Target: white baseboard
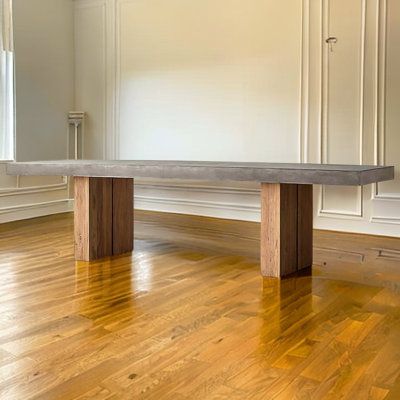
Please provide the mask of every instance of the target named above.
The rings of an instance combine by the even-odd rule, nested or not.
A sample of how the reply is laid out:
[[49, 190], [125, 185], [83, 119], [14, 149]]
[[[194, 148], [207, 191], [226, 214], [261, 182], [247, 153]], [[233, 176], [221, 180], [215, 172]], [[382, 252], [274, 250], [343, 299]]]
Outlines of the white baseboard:
[[[228, 219], [260, 222], [260, 207], [249, 205], [249, 206], [237, 204], [221, 203], [210, 201], [192, 201], [181, 199], [173, 199], [157, 197], [135, 196], [134, 199], [134, 205], [135, 209], [140, 210], [162, 212], [170, 213], [194, 215], [210, 217]], [[73, 212], [73, 200], [70, 200], [70, 208]]]
[[143, 181], [135, 183], [135, 209], [183, 214], [198, 215], [218, 218], [251, 221], [260, 221], [260, 192], [258, 188], [226, 186], [213, 186], [206, 183], [188, 182], [183, 183], [179, 182], [149, 182]]
[[153, 211], [174, 213], [196, 215], [219, 218], [226, 219], [231, 219], [247, 221], [260, 221], [260, 208], [252, 205], [245, 205], [233, 203], [225, 203], [213, 201], [199, 201], [180, 199], [176, 199], [141, 196], [135, 196], [135, 209]]
[[13, 221], [34, 218], [49, 215], [62, 213], [69, 212], [73, 210], [73, 202], [68, 199], [63, 199], [61, 200], [55, 200], [41, 203], [27, 204], [9, 207], [1, 208], [0, 211], [0, 223], [4, 223]]

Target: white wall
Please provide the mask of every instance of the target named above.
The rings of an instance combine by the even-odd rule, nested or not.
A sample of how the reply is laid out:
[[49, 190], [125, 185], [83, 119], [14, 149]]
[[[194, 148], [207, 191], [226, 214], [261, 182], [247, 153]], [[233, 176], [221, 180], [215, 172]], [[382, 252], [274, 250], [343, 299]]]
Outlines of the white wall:
[[[74, 85], [74, 23], [73, 2], [69, 0], [14, 0], [15, 79], [16, 83], [16, 160], [29, 160], [67, 158], [68, 131], [67, 114], [73, 107]], [[0, 162], [0, 222], [26, 218], [65, 211], [70, 209], [66, 179], [62, 177], [11, 177], [5, 175], [5, 164]]]
[[[142, 158], [267, 161], [282, 161], [396, 164], [396, 181], [363, 188], [315, 187], [315, 227], [400, 236], [400, 152], [399, 117], [400, 53], [398, 49], [400, 8], [397, 0], [322, 0], [318, 2], [307, 0], [251, 0], [244, 2], [240, 0], [77, 0], [75, 9], [76, 27], [76, 106], [88, 112], [91, 125], [87, 126], [86, 154], [114, 158]], [[136, 189], [136, 206], [140, 208], [252, 220], [259, 220], [259, 189], [254, 185], [225, 184], [221, 186], [211, 182], [173, 182], [141, 181]], [[339, 37], [332, 53], [324, 41], [329, 36]]]

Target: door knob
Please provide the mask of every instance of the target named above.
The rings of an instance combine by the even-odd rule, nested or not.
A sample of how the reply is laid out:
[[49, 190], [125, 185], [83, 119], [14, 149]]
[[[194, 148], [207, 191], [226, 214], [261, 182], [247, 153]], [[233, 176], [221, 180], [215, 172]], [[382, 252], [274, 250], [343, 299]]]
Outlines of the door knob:
[[331, 53], [333, 50], [333, 45], [337, 43], [338, 41], [339, 40], [335, 37], [328, 37], [325, 41], [329, 46]]

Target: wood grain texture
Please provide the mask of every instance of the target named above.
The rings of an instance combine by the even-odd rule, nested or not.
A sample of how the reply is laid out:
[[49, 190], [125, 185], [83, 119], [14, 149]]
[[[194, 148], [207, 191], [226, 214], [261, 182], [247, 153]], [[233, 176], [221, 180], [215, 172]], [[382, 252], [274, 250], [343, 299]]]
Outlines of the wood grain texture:
[[75, 256], [77, 261], [90, 261], [110, 256], [123, 254], [133, 250], [133, 179], [112, 178], [75, 177], [74, 189], [75, 193]]
[[[0, 374], [0, 398], [9, 400], [84, 399], [131, 400], [256, 399], [398, 399], [400, 392], [400, 258], [392, 255], [400, 252], [400, 239], [317, 231], [315, 237], [317, 256], [312, 276], [290, 276], [283, 280], [260, 278], [258, 259], [231, 253], [244, 248], [258, 256], [260, 225], [256, 223], [137, 211], [135, 231], [136, 238], [148, 236], [152, 240], [137, 240], [134, 254], [88, 263], [75, 263], [73, 253], [73, 215], [60, 215], [0, 225]], [[193, 246], [204, 246], [204, 250], [193, 250]]]
[[281, 184], [261, 184], [261, 229], [260, 250], [261, 270], [262, 276], [279, 276], [281, 268], [280, 256], [281, 226], [280, 218], [281, 214], [281, 190]]
[[261, 272], [263, 276], [272, 277], [283, 277], [302, 269], [312, 266], [312, 236], [313, 232], [312, 195], [312, 185], [280, 184], [274, 184], [262, 183], [261, 188]]
[[313, 185], [298, 185], [298, 258], [297, 269], [300, 270], [306, 268], [311, 267], [313, 262]]
[[89, 178], [75, 177], [74, 180], [74, 234], [75, 240], [74, 244], [75, 250], [75, 258], [78, 260], [89, 260], [89, 247], [88, 243], [89, 233]]
[[[292, 184], [280, 184], [280, 204], [276, 205], [276, 207], [280, 207], [280, 225], [279, 232], [272, 232], [275, 241], [277, 239], [275, 235], [280, 235], [279, 239], [280, 247], [280, 270], [278, 275], [267, 274], [263, 276], [277, 276], [282, 277], [297, 271], [298, 255], [298, 185]], [[274, 274], [276, 272], [277, 266], [275, 266]], [[261, 249], [262, 252], [268, 249]]]
[[126, 179], [122, 178], [115, 178], [112, 180], [113, 188], [113, 196], [112, 205], [113, 209], [112, 214], [112, 229], [113, 255], [118, 255], [133, 251], [133, 245], [134, 233], [133, 229], [134, 225], [133, 220], [134, 206], [133, 202], [134, 196], [134, 180], [129, 178]]
[[260, 245], [261, 259], [261, 272], [263, 276], [280, 277], [297, 271], [297, 185], [275, 184], [262, 183], [261, 188], [261, 241]]
[[74, 189], [75, 193], [75, 255], [77, 260], [88, 261], [112, 255], [112, 178], [98, 178], [76, 177]]

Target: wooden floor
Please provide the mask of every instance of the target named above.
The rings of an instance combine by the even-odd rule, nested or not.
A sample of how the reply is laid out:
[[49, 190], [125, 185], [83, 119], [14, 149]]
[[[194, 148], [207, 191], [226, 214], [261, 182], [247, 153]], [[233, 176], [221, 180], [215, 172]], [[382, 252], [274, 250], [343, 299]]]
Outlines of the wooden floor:
[[45, 399], [290, 399], [400, 399], [400, 239], [393, 239], [323, 232], [315, 233], [315, 265], [311, 275], [293, 277], [282, 281], [260, 278], [258, 257], [258, 224], [231, 222], [195, 217], [137, 213], [135, 250], [133, 254], [99, 262], [75, 264], [73, 256], [73, 217], [67, 214], [0, 226], [0, 398], [6, 400]]

